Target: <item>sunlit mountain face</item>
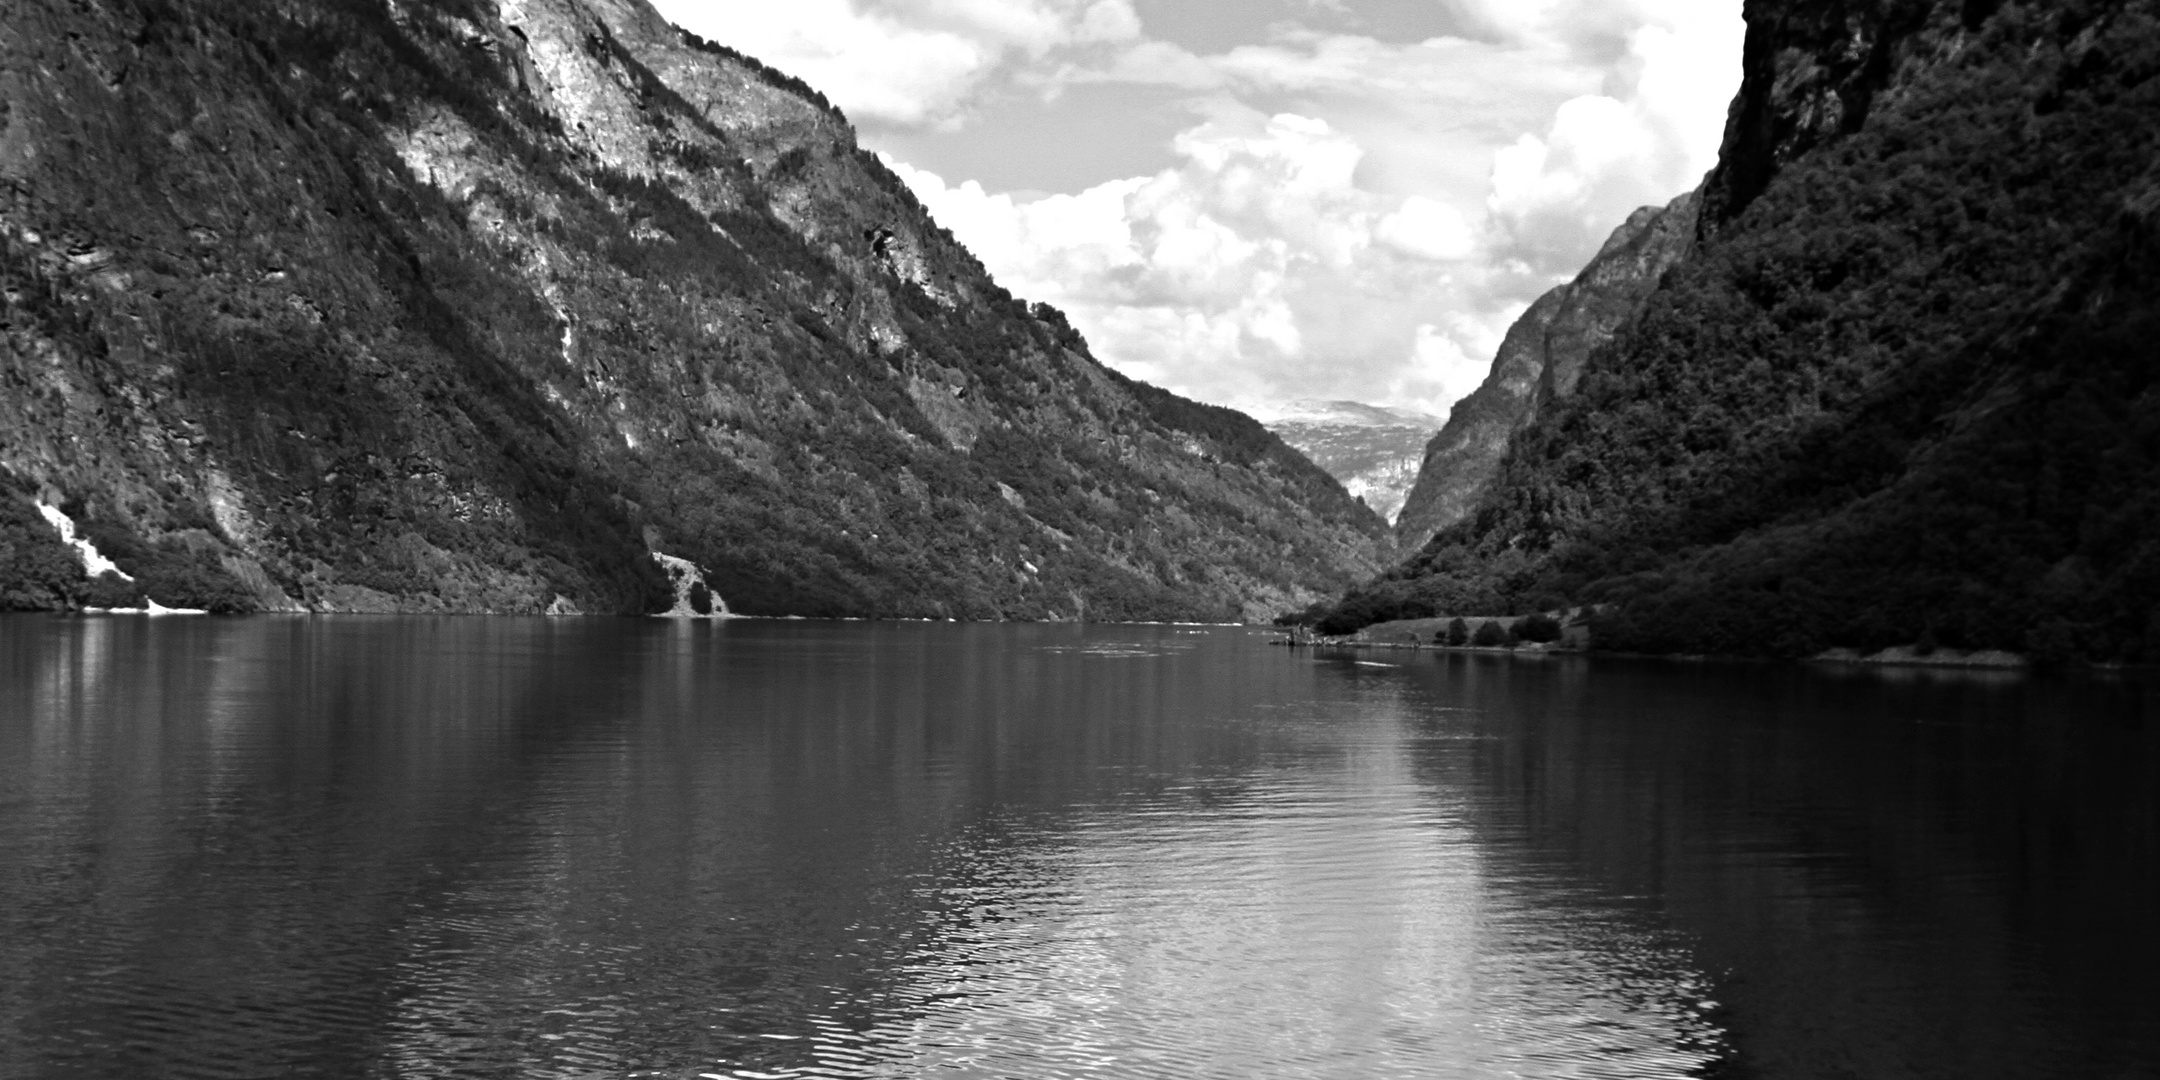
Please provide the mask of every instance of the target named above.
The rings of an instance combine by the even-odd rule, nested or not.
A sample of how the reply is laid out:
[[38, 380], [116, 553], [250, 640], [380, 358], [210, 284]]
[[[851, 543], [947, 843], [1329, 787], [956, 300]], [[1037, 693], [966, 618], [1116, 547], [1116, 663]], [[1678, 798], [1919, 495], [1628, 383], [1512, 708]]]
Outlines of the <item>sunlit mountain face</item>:
[[1283, 406], [1275, 414], [1259, 416], [1270, 430], [1342, 482], [1351, 495], [1359, 498], [1392, 524], [1417, 476], [1427, 442], [1443, 423], [1442, 418], [1412, 410], [1341, 401], [1300, 401]]
[[[1380, 572], [1388, 528], [1320, 469], [1243, 414], [1180, 397], [1107, 368], [1059, 309], [1010, 292], [925, 208], [818, 88], [670, 24], [642, 0], [536, 0], [515, 4], [323, 4], [307, 0], [192, 0], [114, 7], [8, 0], [0, 32], [0, 465], [0, 607], [347, 612], [660, 613], [1000, 619], [1264, 621]], [[77, 558], [55, 521], [111, 564]]]

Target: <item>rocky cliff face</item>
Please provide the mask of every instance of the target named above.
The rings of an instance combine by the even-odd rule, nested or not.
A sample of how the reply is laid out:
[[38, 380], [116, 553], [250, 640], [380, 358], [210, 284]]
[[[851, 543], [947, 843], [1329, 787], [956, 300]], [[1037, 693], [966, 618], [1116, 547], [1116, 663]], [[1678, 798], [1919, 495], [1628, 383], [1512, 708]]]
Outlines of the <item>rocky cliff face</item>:
[[1347, 401], [1299, 401], [1265, 422], [1269, 429], [1341, 482], [1352, 496], [1361, 500], [1384, 519], [1393, 522], [1418, 474], [1423, 447], [1440, 423], [1439, 418], [1412, 410], [1382, 407]]
[[2160, 661], [2160, 318], [2160, 11], [2144, 0], [2079, 0], [2043, 5], [1907, 0], [1749, 0], [1744, 84], [1733, 106], [1720, 164], [1705, 183], [1697, 242], [1612, 342], [1591, 354], [1574, 391], [1518, 433], [1483, 499], [1407, 564], [1353, 595], [1333, 614], [1350, 623], [1401, 610], [1607, 604], [1600, 640], [1617, 648], [1804, 656], [1828, 647], [2012, 648], [2043, 660]]
[[[687, 559], [736, 612], [977, 617], [1257, 618], [1372, 569], [1385, 525], [1252, 420], [1127, 381], [1099, 365], [1057, 311], [1011, 298], [854, 139], [847, 122], [808, 86], [669, 26], [640, 0], [98, 0], [18, 0], [0, 25], [0, 472], [0, 558], [19, 553], [0, 590], [18, 606], [129, 596], [231, 609], [651, 611], [673, 604]], [[62, 511], [141, 585], [47, 579], [57, 534], [40, 534], [32, 502]]]
[[1575, 279], [1544, 294], [1509, 328], [1485, 382], [1453, 407], [1443, 428], [1426, 444], [1416, 480], [1394, 522], [1397, 538], [1408, 550], [1424, 545], [1437, 532], [1465, 518], [1496, 473], [1510, 436], [1537, 417], [1541, 404], [1571, 394], [1591, 351], [1606, 342], [1632, 316], [1669, 267], [1685, 253], [1695, 234], [1697, 196], [1691, 192], [1662, 207], [1643, 207], [1628, 218]]

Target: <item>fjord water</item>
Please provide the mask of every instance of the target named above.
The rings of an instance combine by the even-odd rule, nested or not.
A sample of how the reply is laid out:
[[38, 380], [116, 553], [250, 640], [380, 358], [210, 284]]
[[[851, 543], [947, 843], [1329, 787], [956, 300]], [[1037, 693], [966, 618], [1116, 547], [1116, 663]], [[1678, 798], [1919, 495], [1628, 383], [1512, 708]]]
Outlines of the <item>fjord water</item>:
[[2160, 1071], [2159, 727], [2152, 691], [2134, 682], [1277, 649], [1246, 628], [415, 618], [147, 619], [0, 618], [0, 1076], [43, 1077], [916, 1077], [2135, 1077]]

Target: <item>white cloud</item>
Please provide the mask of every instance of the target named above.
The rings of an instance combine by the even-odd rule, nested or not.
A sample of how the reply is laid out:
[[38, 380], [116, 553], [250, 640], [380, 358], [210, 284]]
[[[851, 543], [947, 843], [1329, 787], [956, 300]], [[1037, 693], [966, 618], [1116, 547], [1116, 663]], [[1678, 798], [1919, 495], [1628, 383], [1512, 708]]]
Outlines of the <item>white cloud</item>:
[[1475, 239], [1468, 221], [1454, 207], [1423, 196], [1410, 196], [1397, 211], [1381, 219], [1374, 231], [1378, 239], [1404, 253], [1429, 260], [1444, 261], [1465, 259], [1475, 250]]
[[1451, 404], [1475, 390], [1484, 379], [1504, 335], [1504, 328], [1518, 318], [1527, 305], [1509, 304], [1492, 313], [1495, 317], [1480, 318], [1459, 311], [1442, 317], [1444, 327], [1428, 323], [1416, 326], [1410, 365], [1402, 372], [1397, 383], [1391, 386], [1391, 397], [1401, 400], [1440, 400]]
[[1137, 38], [1142, 30], [1140, 20], [1128, 0], [1099, 0], [1088, 7], [1078, 23], [1075, 37], [1081, 41], [1120, 41]]
[[1017, 58], [1040, 57], [1056, 47], [1127, 41], [1139, 35], [1142, 26], [1129, 0], [788, 0], [658, 0], [657, 5], [670, 20], [808, 81], [852, 117], [904, 124], [950, 123], [958, 115], [970, 93], [1003, 64]]
[[1133, 375], [1211, 400], [1256, 403], [1301, 396], [1352, 396], [1429, 409], [1442, 408], [1463, 390], [1460, 370], [1433, 368], [1434, 334], [1463, 347], [1483, 347], [1488, 332], [1472, 318], [1438, 331], [1427, 308], [1464, 291], [1431, 260], [1463, 257], [1473, 248], [1471, 228], [1453, 208], [1428, 199], [1391, 200], [1360, 189], [1354, 179], [1362, 153], [1355, 142], [1317, 118], [1283, 115], [1212, 120], [1177, 137], [1180, 165], [1152, 176], [1108, 182], [1075, 194], [1023, 201], [890, 161], [937, 218], [962, 237], [1008, 289], [1064, 308], [1088, 335], [1097, 355]]
[[[1478, 383], [1508, 325], [1537, 294], [1572, 275], [1633, 208], [1666, 201], [1694, 184], [1713, 161], [1739, 68], [1739, 0], [1450, 0], [1468, 35], [1406, 43], [1278, 25], [1264, 39], [1207, 55], [1149, 36], [1131, 0], [800, 0], [784, 5], [733, 0], [659, 0], [668, 17], [803, 77], [872, 130], [960, 131], [981, 100], [1049, 102], [1079, 86], [1122, 87], [1201, 118], [1170, 143], [1170, 167], [1039, 197], [987, 190], [978, 182], [890, 161], [928, 206], [1015, 293], [1065, 308], [1102, 358], [1130, 374], [1206, 399], [1233, 404], [1337, 397], [1441, 411]], [[1316, 18], [1343, 5], [1311, 2]]]
[[[1510, 320], [1535, 296], [1574, 273], [1630, 211], [1685, 191], [1712, 163], [1737, 69], [1740, 24], [1734, 4], [1692, 0], [1605, 4], [1586, 16], [1582, 0], [1489, 5], [1483, 18], [1494, 40], [1440, 38], [1407, 46], [1348, 35], [1293, 33], [1207, 57], [1156, 41], [1137, 41], [1091, 70], [1068, 65], [1044, 78], [1058, 84], [1103, 81], [1175, 86], [1234, 101], [1242, 97], [1303, 96], [1309, 107], [1367, 120], [1360, 137], [1306, 116], [1274, 119], [1263, 134], [1232, 137], [1214, 122], [1179, 136], [1181, 167], [1139, 185], [1121, 228], [1138, 239], [1113, 279], [1129, 293], [1114, 300], [1075, 272], [1069, 253], [1040, 252], [1062, 272], [1011, 285], [1069, 308], [1105, 358], [1213, 400], [1337, 395], [1439, 411], [1477, 384]], [[1158, 305], [1200, 316], [1213, 331], [1200, 339], [1119, 305]], [[1291, 316], [1299, 335], [1223, 332], [1222, 320], [1257, 320], [1262, 310]], [[1277, 290], [1275, 306], [1236, 305], [1238, 290]], [[1416, 162], [1428, 142], [1449, 148], [1451, 161]], [[1018, 268], [1038, 257], [1024, 254], [989, 265]]]
[[1548, 36], [1557, 9], [1563, 6], [1562, 0], [1471, 0], [1461, 5], [1465, 13], [1489, 31], [1508, 40], [1535, 40]]
[[1421, 324], [1415, 328], [1412, 352], [1413, 367], [1405, 376], [1421, 383], [1438, 384], [1442, 396], [1456, 400], [1475, 390], [1484, 378], [1490, 366], [1490, 357], [1480, 358], [1469, 353], [1455, 337], [1430, 324]]
[[1445, 37], [1414, 43], [1390, 43], [1359, 35], [1286, 32], [1270, 43], [1241, 45], [1219, 55], [1201, 56], [1169, 42], [1140, 38], [1088, 63], [1067, 62], [1025, 75], [1026, 81], [1048, 88], [1099, 82], [1160, 85], [1194, 90], [1342, 95], [1349, 99], [1441, 108], [1468, 114], [1508, 117], [1517, 101], [1543, 102], [1564, 89], [1563, 97], [1595, 88], [1600, 80], [1594, 73], [1568, 68], [1561, 43], [1536, 41], [1484, 42]]
[[1496, 154], [1487, 209], [1500, 235], [1495, 250], [1545, 272], [1565, 274], [1580, 266], [1627, 213], [1641, 205], [1662, 202], [1694, 185], [1715, 161], [1727, 103], [1735, 86], [1742, 28], [1737, 19], [1718, 17], [1718, 4], [1670, 2], [1655, 22], [1635, 27], [1626, 37], [1626, 55], [1615, 81], [1625, 83], [1612, 93], [1580, 96], [1564, 103], [1543, 135], [1525, 133]]

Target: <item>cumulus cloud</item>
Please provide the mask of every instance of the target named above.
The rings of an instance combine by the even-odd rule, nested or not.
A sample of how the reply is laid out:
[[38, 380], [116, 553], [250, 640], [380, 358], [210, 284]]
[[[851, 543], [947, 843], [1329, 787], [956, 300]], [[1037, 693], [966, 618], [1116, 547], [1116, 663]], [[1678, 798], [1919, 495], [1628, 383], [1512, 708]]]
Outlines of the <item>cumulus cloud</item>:
[[1240, 45], [1218, 55], [1201, 56], [1169, 42], [1140, 38], [1098, 55], [1021, 74], [1023, 81], [1049, 89], [1084, 83], [1152, 84], [1192, 90], [1252, 94], [1331, 95], [1337, 108], [1362, 102], [1443, 109], [1453, 123], [1513, 125], [1524, 102], [1536, 112], [1549, 111], [1548, 101], [1597, 88], [1598, 74], [1565, 63], [1565, 46], [1551, 41], [1482, 42], [1450, 36], [1409, 43], [1385, 42], [1357, 34], [1311, 32], [1285, 27], [1270, 42]]
[[1468, 220], [1453, 207], [1423, 196], [1411, 196], [1405, 200], [1399, 209], [1378, 221], [1375, 233], [1377, 238], [1399, 251], [1425, 259], [1439, 261], [1459, 260], [1469, 257], [1475, 251], [1475, 238]]
[[1421, 324], [1415, 328], [1412, 351], [1416, 367], [1427, 373], [1430, 379], [1439, 383], [1442, 395], [1452, 400], [1457, 400], [1475, 390], [1490, 369], [1490, 358], [1473, 356], [1456, 337], [1431, 324]]
[[1028, 200], [988, 192], [972, 180], [956, 184], [898, 161], [889, 162], [938, 218], [967, 242], [1009, 289], [1063, 307], [1088, 334], [1097, 354], [1127, 372], [1210, 400], [1257, 404], [1295, 397], [1343, 395], [1437, 409], [1464, 391], [1463, 350], [1487, 347], [1483, 324], [1458, 318], [1436, 325], [1433, 311], [1462, 289], [1436, 262], [1465, 259], [1475, 248], [1470, 226], [1455, 209], [1424, 197], [1395, 200], [1360, 189], [1354, 178], [1363, 153], [1356, 142], [1318, 118], [1282, 114], [1213, 120], [1177, 137], [1180, 165], [1151, 176], [1108, 182], [1075, 194]]
[[1496, 232], [1495, 253], [1521, 261], [1540, 272], [1564, 274], [1580, 266], [1616, 224], [1634, 207], [1663, 201], [1693, 186], [1715, 161], [1726, 107], [1735, 86], [1742, 28], [1737, 19], [1718, 17], [1720, 4], [1674, 1], [1642, 14], [1647, 21], [1629, 30], [1612, 92], [1574, 98], [1561, 105], [1544, 134], [1525, 133], [1496, 154], [1487, 208]]
[[[1205, 399], [1239, 406], [1334, 396], [1441, 412], [1480, 382], [1507, 325], [1540, 293], [1575, 273], [1630, 211], [1689, 189], [1714, 161], [1726, 106], [1737, 83], [1741, 29], [1738, 0], [1445, 0], [1460, 33], [1406, 42], [1277, 23], [1247, 42], [1210, 54], [1150, 35], [1130, 0], [799, 0], [786, 6], [731, 0], [658, 0], [668, 16], [809, 80], [872, 130], [960, 130], [983, 99], [1052, 101], [1088, 86], [1142, 91], [1194, 118], [1167, 148], [1170, 165], [1150, 174], [1081, 183], [1054, 194], [1006, 192], [888, 158], [928, 207], [1015, 293], [1063, 307], [1103, 359], [1130, 374]], [[1350, 24], [1360, 0], [1309, 0], [1306, 12]]]

